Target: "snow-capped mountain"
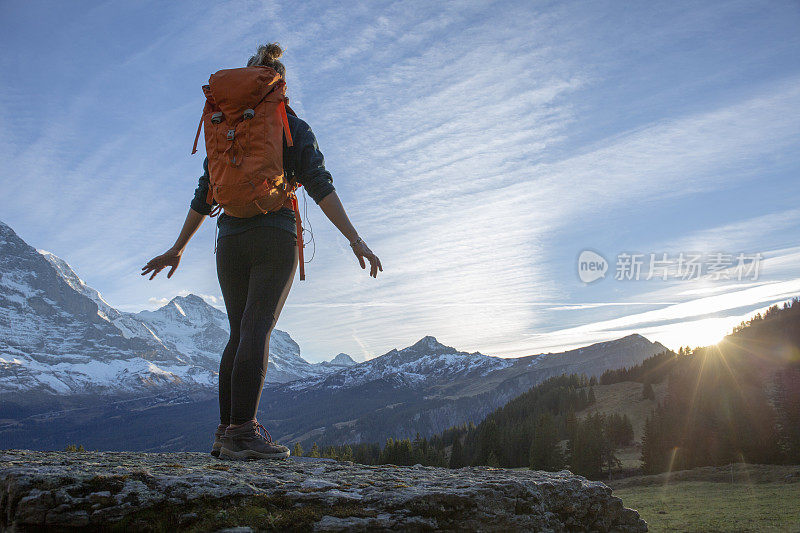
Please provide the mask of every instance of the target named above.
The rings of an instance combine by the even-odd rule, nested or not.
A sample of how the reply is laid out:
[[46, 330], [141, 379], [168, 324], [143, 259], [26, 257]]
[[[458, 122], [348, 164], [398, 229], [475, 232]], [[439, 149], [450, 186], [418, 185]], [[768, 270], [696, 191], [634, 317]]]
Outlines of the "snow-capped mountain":
[[[0, 393], [23, 391], [68, 394], [103, 392], [128, 392], [157, 389], [161, 387], [216, 390], [219, 361], [229, 335], [227, 316], [197, 296], [176, 297], [160, 309], [135, 313], [120, 312], [104, 300], [98, 291], [87, 285], [64, 260], [49, 252], [33, 249], [8, 226], [0, 221]], [[276, 383], [317, 376], [341, 368], [337, 365], [313, 365], [301, 358], [299, 347], [286, 332], [274, 330], [271, 337], [267, 381]]]
[[338, 388], [353, 387], [391, 376], [398, 376], [410, 384], [428, 384], [439, 381], [452, 381], [485, 374], [491, 371], [510, 366], [514, 360], [487, 356], [476, 352], [472, 353], [462, 352], [440, 343], [432, 336], [425, 336], [414, 344], [401, 350], [394, 349], [383, 355], [359, 364], [354, 364], [337, 372], [319, 377], [296, 381], [286, 385], [294, 390], [302, 390], [314, 387]]
[[329, 361], [324, 361], [313, 364], [319, 376], [334, 372], [356, 365], [358, 363], [345, 353], [339, 353], [334, 358]]
[[[5, 224], [0, 223], [0, 439], [18, 438], [27, 445], [51, 446], [75, 435], [89, 436], [117, 450], [132, 446], [129, 429], [115, 437], [100, 429], [111, 412], [125, 428], [135, 427], [141, 436], [135, 449], [192, 449], [209, 438], [202, 428], [217, 426], [216, 393], [219, 359], [228, 339], [227, 316], [196, 295], [177, 296], [155, 311], [125, 313], [115, 309], [58, 257], [30, 247]], [[566, 352], [507, 359], [460, 351], [428, 336], [405, 348], [396, 349], [359, 364], [343, 353], [326, 363], [311, 364], [300, 357], [300, 348], [285, 331], [272, 331], [267, 385], [261, 398], [259, 418], [276, 438], [291, 442], [313, 443], [380, 442], [391, 436], [429, 435], [465, 421], [481, 421], [488, 413], [550, 376], [575, 372], [598, 376], [605, 370], [629, 366], [665, 349], [637, 335]], [[97, 402], [94, 393], [123, 393], [136, 392], [135, 401]], [[180, 438], [153, 430], [153, 421], [174, 426]], [[33, 409], [23, 397], [54, 398]], [[40, 422], [53, 419], [59, 424]]]
[[78, 276], [67, 262], [55, 255], [45, 250], [37, 250], [52, 266], [63, 280], [77, 292], [88, 298], [98, 306], [98, 315], [118, 328], [125, 338], [150, 338], [149, 329], [139, 321], [125, 313], [120, 312], [105, 301], [97, 290], [89, 286]]
[[357, 364], [355, 360], [352, 359], [352, 357], [345, 353], [339, 353], [331, 361], [320, 363], [323, 364], [328, 364], [334, 366], [340, 366], [344, 367], [351, 366]]
[[389, 436], [429, 435], [468, 421], [480, 422], [488, 413], [553, 375], [576, 373], [599, 376], [605, 370], [630, 366], [666, 349], [662, 344], [652, 342], [639, 335], [631, 335], [614, 341], [600, 343], [570, 351], [507, 359], [460, 351], [440, 343], [433, 336], [426, 336], [407, 348], [392, 350], [376, 358], [324, 375], [267, 387], [261, 399], [265, 422], [269, 424], [273, 435], [286, 441], [308, 443], [382, 442]]

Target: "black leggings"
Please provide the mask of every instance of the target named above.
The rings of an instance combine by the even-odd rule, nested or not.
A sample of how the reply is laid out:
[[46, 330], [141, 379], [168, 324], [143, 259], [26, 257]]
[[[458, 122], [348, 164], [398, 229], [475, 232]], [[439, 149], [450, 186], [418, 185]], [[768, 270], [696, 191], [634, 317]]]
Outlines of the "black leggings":
[[220, 420], [222, 424], [240, 424], [255, 419], [266, 374], [269, 352], [269, 339], [290, 289], [299, 262], [295, 236], [283, 229], [272, 227], [255, 227], [239, 233], [219, 237], [216, 254], [217, 273], [230, 324], [230, 338], [221, 358], [219, 377], [219, 396]]

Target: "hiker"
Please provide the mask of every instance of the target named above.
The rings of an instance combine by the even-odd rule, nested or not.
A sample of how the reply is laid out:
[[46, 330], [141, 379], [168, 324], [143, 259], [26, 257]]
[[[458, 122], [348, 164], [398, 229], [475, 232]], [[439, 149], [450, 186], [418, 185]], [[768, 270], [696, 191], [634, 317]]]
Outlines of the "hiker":
[[301, 281], [304, 277], [300, 216], [294, 189], [301, 185], [348, 241], [362, 268], [369, 262], [371, 277], [376, 277], [383, 266], [352, 225], [338, 197], [314, 135], [308, 124], [294, 115], [285, 98], [285, 66], [278, 60], [284, 51], [276, 42], [259, 47], [245, 68], [224, 70], [214, 74], [203, 89], [208, 97], [200, 124], [205, 128], [206, 154], [204, 169], [179, 236], [169, 251], [150, 260], [142, 269], [142, 275], [150, 274], [151, 281], [163, 268], [170, 267], [167, 278], [172, 276], [190, 239], [208, 215], [213, 216], [224, 209], [217, 222], [219, 237], [215, 239], [216, 269], [230, 325], [230, 338], [223, 352], [219, 372], [219, 397], [220, 423], [215, 432], [211, 455], [237, 459], [289, 457], [288, 447], [273, 442], [266, 428], [258, 422], [256, 416], [268, 365], [269, 339], [290, 289], [299, 262]]

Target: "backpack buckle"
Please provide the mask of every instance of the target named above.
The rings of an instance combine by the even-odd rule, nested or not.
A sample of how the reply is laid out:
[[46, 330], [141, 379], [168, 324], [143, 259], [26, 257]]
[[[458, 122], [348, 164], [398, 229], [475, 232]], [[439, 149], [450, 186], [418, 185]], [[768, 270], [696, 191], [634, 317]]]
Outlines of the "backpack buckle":
[[214, 112], [211, 117], [211, 121], [213, 124], [217, 124], [221, 123], [223, 117], [223, 113], [219, 112]]
[[253, 118], [255, 113], [253, 109], [246, 109], [243, 114], [243, 118], [247, 120], [251, 119]]
[[235, 131], [234, 129], [230, 129], [227, 133], [227, 140], [231, 141], [234, 140], [235, 135]]

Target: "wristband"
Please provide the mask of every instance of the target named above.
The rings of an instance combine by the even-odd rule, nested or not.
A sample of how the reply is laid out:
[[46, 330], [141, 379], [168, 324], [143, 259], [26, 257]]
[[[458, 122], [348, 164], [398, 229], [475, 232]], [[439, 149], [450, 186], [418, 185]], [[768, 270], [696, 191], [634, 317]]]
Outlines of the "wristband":
[[362, 238], [360, 237], [358, 237], [355, 242], [350, 243], [350, 246], [353, 247], [358, 244], [364, 242]]

